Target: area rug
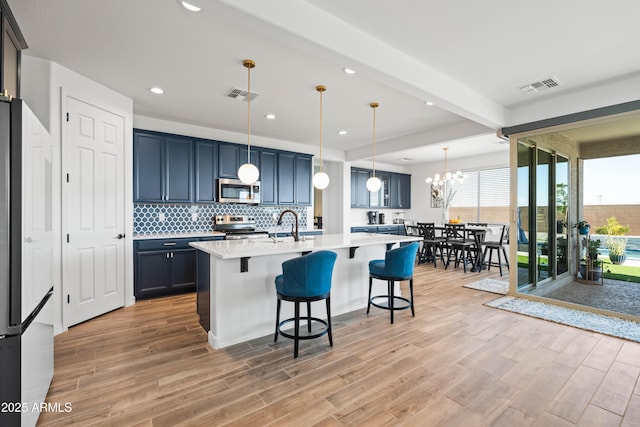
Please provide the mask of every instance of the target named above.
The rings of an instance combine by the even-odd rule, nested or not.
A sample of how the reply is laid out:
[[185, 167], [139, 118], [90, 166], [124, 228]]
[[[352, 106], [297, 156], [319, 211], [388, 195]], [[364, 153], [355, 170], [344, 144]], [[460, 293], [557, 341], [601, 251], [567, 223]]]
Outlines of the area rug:
[[473, 289], [499, 294], [506, 295], [508, 291], [509, 283], [505, 281], [492, 279], [484, 279], [469, 284], [463, 285], [463, 287]]
[[558, 323], [633, 341], [640, 342], [640, 323], [632, 321], [549, 304], [509, 296], [505, 296], [486, 303], [483, 305]]

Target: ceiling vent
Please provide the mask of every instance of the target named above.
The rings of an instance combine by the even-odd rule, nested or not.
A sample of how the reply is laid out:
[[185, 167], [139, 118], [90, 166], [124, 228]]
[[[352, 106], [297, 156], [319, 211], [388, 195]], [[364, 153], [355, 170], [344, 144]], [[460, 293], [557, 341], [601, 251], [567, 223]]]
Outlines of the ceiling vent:
[[561, 85], [560, 81], [554, 77], [550, 77], [539, 81], [533, 82], [529, 84], [520, 87], [521, 91], [527, 94], [533, 94], [545, 91], [549, 89], [555, 88]]
[[[243, 89], [233, 88], [232, 88], [227, 92], [226, 96], [233, 99], [247, 101], [248, 99], [248, 91]], [[252, 92], [251, 95], [250, 100], [253, 101], [259, 94]]]

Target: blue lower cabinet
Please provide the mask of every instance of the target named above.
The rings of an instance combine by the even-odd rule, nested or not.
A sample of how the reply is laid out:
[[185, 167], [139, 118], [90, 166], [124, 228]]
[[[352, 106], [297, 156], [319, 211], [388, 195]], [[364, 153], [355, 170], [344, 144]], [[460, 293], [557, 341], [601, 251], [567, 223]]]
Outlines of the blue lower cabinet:
[[189, 246], [189, 242], [205, 240], [223, 240], [223, 235], [199, 238], [163, 239], [139, 240], [134, 242], [134, 292], [136, 299], [145, 299], [196, 291], [196, 249]]

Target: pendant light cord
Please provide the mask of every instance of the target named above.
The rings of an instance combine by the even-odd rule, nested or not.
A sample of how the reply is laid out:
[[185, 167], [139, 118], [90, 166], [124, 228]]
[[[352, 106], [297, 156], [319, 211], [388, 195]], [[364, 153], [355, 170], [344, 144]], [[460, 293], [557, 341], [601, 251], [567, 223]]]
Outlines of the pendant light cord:
[[251, 118], [250, 120], [251, 114], [251, 79], [250, 72], [251, 74], [251, 69], [255, 67], [255, 61], [248, 59], [243, 60], [243, 66], [247, 67], [248, 73], [248, 80], [247, 89], [248, 93], [247, 98], [248, 111], [247, 118], [247, 136], [248, 140], [247, 144], [248, 152], [247, 163], [250, 163], [250, 158], [251, 136]]
[[376, 109], [379, 105], [380, 104], [374, 102], [370, 104], [370, 106], [373, 110], [373, 123], [372, 144], [372, 163], [373, 175], [375, 178], [375, 166], [376, 144]]
[[319, 139], [320, 144], [319, 148], [320, 166], [320, 172], [323, 172], [323, 143], [322, 145], [323, 139], [323, 91], [326, 90], [324, 87], [318, 86], [317, 89], [320, 93], [320, 130], [319, 135], [320, 141]]
[[248, 144], [247, 150], [248, 152], [247, 163], [250, 163], [251, 131], [251, 119], [250, 121], [251, 113], [251, 80], [250, 76], [251, 70], [251, 66], [248, 67], [248, 98], [247, 102], [248, 106], [248, 121], [247, 119], [248, 124], [247, 128], [248, 128]]

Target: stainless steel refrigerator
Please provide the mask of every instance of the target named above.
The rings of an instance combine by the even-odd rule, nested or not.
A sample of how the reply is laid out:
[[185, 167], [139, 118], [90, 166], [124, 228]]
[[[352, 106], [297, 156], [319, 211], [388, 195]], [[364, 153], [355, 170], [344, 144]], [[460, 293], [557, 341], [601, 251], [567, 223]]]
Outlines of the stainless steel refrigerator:
[[52, 268], [53, 262], [52, 175], [53, 148], [49, 134], [26, 104], [19, 99], [9, 100], [0, 96], [0, 426], [34, 426], [41, 412], [47, 408], [43, 406], [53, 375], [53, 301], [51, 297], [53, 291]]

